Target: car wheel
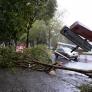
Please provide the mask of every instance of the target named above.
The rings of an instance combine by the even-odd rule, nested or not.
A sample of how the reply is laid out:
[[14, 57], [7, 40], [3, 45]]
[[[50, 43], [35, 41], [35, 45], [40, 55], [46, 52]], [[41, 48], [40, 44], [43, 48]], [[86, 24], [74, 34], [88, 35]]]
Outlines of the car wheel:
[[58, 54], [55, 53], [55, 61], [58, 60]]
[[78, 57], [76, 57], [75, 56], [74, 61], [78, 62]]

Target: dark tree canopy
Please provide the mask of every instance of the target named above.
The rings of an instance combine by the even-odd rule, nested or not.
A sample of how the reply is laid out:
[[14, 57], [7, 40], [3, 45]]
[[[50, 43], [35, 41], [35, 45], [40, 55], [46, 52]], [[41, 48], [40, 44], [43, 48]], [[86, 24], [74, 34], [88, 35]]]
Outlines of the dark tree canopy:
[[56, 0], [0, 0], [0, 40], [3, 41], [10, 41], [11, 39], [16, 40], [18, 40], [18, 38], [21, 34], [27, 30], [29, 30], [29, 29], [34, 22], [35, 20], [39, 19], [48, 20], [53, 17], [54, 13], [54, 12], [56, 9]]

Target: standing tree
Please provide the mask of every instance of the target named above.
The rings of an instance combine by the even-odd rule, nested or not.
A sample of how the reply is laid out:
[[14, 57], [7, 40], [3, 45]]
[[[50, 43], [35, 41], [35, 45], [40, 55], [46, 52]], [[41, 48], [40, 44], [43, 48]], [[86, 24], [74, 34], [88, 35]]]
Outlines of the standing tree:
[[59, 20], [59, 18], [55, 16], [55, 17], [52, 18], [48, 23], [48, 37], [49, 49], [51, 45], [52, 46], [55, 47], [57, 43], [58, 40], [59, 42], [61, 38], [62, 40], [61, 36], [60, 31], [63, 25], [63, 22]]
[[26, 31], [27, 33], [27, 46], [28, 48], [29, 36], [29, 30], [32, 26], [33, 23], [38, 19], [48, 20], [53, 17], [54, 13], [54, 12], [56, 9], [56, 0], [0, 0], [0, 40], [5, 41], [3, 42], [7, 41], [10, 42], [12, 40], [16, 41], [14, 42], [16, 43], [21, 34]]
[[[33, 46], [39, 44], [47, 44], [47, 27], [45, 23], [45, 21], [41, 20], [37, 20], [33, 23], [32, 28], [32, 30], [31, 28], [29, 39], [31, 43], [31, 45], [33, 45]], [[33, 44], [32, 44], [32, 43], [33, 43]]]
[[[54, 13], [56, 9], [56, 0], [43, 0], [42, 2], [41, 0], [36, 0], [35, 4], [35, 3], [33, 8], [34, 8], [34, 14], [33, 15], [31, 15], [32, 17], [31, 21], [30, 20], [27, 27], [27, 47], [28, 47], [28, 43], [29, 43], [29, 30], [32, 27], [32, 24], [34, 23], [34, 21], [36, 21], [36, 20], [44, 20], [44, 21], [47, 21], [50, 19], [54, 16]], [[31, 5], [29, 4], [28, 6]], [[30, 15], [29, 15], [30, 16]]]

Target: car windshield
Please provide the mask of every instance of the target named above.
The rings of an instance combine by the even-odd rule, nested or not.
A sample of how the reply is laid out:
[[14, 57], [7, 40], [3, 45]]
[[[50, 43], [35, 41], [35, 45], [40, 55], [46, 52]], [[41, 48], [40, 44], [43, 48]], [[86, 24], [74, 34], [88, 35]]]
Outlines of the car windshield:
[[70, 52], [71, 52], [71, 48], [63, 47], [61, 48], [60, 48], [55, 49], [59, 52], [67, 52], [65, 53]]
[[66, 47], [63, 48], [64, 52], [71, 52], [71, 49]]
[[55, 50], [59, 51], [57, 52], [65, 52], [63, 48], [59, 48]]

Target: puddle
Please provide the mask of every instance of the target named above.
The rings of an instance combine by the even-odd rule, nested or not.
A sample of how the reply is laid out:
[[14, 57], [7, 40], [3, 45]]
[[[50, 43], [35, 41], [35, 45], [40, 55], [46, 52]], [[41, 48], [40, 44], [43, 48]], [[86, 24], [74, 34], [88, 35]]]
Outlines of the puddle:
[[64, 65], [67, 67], [79, 69], [86, 70], [92, 70], [92, 62], [90, 63], [77, 62], [75, 62], [66, 64]]
[[64, 65], [67, 67], [79, 69], [86, 70], [92, 70], [92, 56], [90, 55], [81, 55], [79, 58], [79, 62], [70, 62]]

